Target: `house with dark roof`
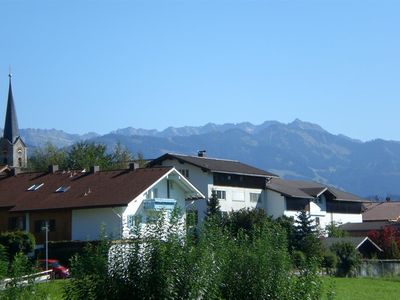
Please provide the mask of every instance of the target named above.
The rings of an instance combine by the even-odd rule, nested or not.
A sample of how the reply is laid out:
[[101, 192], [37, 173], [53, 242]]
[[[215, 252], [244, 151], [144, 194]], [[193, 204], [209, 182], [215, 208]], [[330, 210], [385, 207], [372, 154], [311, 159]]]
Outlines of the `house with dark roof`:
[[35, 235], [38, 245], [44, 242], [43, 226], [49, 224], [49, 240], [55, 241], [66, 240], [93, 240], [99, 237], [100, 228], [104, 223], [107, 234], [116, 238], [129, 237], [134, 226], [144, 226], [155, 221], [153, 219], [161, 213], [170, 212], [176, 207], [182, 212], [181, 217], [185, 218], [185, 200], [204, 198], [203, 194], [172, 167], [144, 168], [135, 168], [133, 164], [128, 170], [100, 171], [98, 167], [93, 167], [90, 172], [80, 171], [62, 171], [53, 165], [48, 172], [32, 173], [22, 173], [0, 178], [0, 231], [15, 230], [25, 230], [31, 232]]
[[363, 236], [359, 237], [330, 237], [321, 239], [323, 245], [326, 249], [330, 249], [334, 244], [343, 243], [348, 243], [352, 244], [357, 251], [361, 254], [363, 258], [371, 258], [376, 257], [384, 251], [367, 236]]
[[316, 222], [323, 228], [327, 225], [333, 222], [339, 223], [356, 222], [362, 222], [362, 218], [363, 204], [368, 201], [357, 196], [318, 182], [293, 180], [286, 180], [278, 178], [272, 178], [266, 183], [267, 195], [267, 202], [266, 210], [267, 214], [277, 217], [284, 215], [294, 217], [302, 210], [306, 210]]
[[387, 222], [400, 222], [400, 201], [387, 201], [385, 202], [377, 202], [371, 203], [366, 206], [366, 210], [363, 213], [362, 217], [364, 222], [389, 221]]
[[[266, 201], [265, 186], [268, 181], [279, 176], [274, 174], [234, 160], [205, 157], [204, 151], [199, 151], [198, 156], [192, 156], [179, 154], [167, 153], [149, 163], [148, 167], [163, 166], [171, 166], [175, 168], [195, 186], [209, 199], [214, 191], [219, 200], [221, 211], [226, 212], [243, 208], [259, 208], [266, 209]], [[197, 205], [198, 219], [201, 222], [205, 214], [206, 208], [206, 200], [196, 202]]]
[[[201, 150], [198, 156], [192, 156], [168, 153], [150, 162], [148, 167], [161, 166], [173, 166], [197, 187], [207, 198], [211, 197], [212, 192], [215, 191], [219, 199], [221, 210], [227, 212], [244, 208], [261, 208], [269, 215], [276, 217], [284, 215], [294, 217], [299, 211], [304, 210], [308, 211], [318, 224], [324, 227], [333, 221], [342, 223], [351, 222], [361, 222], [362, 205], [365, 200], [357, 196], [323, 184], [310, 181], [301, 181], [285, 180], [270, 172], [253, 167], [238, 161], [205, 157]], [[206, 210], [205, 201], [199, 202], [197, 207], [200, 222]]]

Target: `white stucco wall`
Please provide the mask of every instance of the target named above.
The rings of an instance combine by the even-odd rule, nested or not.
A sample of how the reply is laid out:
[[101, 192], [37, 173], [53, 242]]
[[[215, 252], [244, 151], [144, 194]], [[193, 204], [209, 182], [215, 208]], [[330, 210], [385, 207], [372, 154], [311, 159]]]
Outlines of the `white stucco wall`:
[[209, 189], [208, 186], [213, 184], [213, 177], [212, 173], [203, 171], [199, 168], [188, 163], [181, 163], [177, 160], [166, 159], [162, 163], [163, 166], [174, 166], [176, 170], [186, 169], [189, 170], [189, 177], [187, 178], [201, 193], [207, 197], [211, 196], [208, 193]]
[[[182, 214], [182, 222], [185, 218], [185, 192], [178, 182], [179, 179], [171, 177], [171, 179], [164, 178], [159, 182], [147, 190], [130, 202], [126, 208], [123, 213], [123, 236], [128, 238], [131, 234], [131, 228], [128, 227], [128, 216], [141, 216], [143, 217], [141, 226], [144, 230], [145, 226], [146, 218], [145, 219], [146, 212], [143, 206], [143, 200], [148, 199], [153, 199], [154, 195], [152, 191], [157, 190], [157, 197], [155, 198], [173, 199], [177, 201], [176, 205], [180, 210]], [[168, 190], [167, 186], [169, 180], [170, 184], [169, 193], [169, 198], [168, 195]]]
[[283, 215], [286, 209], [285, 197], [283, 196], [279, 193], [271, 190], [267, 190], [266, 192], [267, 196], [266, 207], [266, 211], [267, 215], [274, 217], [272, 218], [277, 218]]
[[72, 240], [96, 240], [99, 238], [102, 225], [105, 225], [106, 234], [113, 237], [117, 238], [120, 236], [121, 220], [117, 214], [121, 214], [125, 207], [116, 207], [114, 208], [104, 208], [84, 209], [80, 209], [72, 210]]
[[344, 224], [349, 222], [354, 223], [362, 223], [362, 215], [360, 214], [354, 214], [326, 213], [326, 217], [320, 218], [321, 226], [321, 227], [325, 228], [325, 226], [329, 224], [333, 221], [337, 223], [339, 223]]
[[[239, 210], [245, 208], [258, 208], [265, 209], [266, 205], [266, 196], [263, 189], [258, 189], [246, 188], [223, 186], [209, 185], [208, 189], [208, 195], [212, 195], [212, 190], [225, 191], [226, 195], [226, 199], [220, 199], [219, 203], [222, 211], [227, 212], [234, 210]], [[250, 193], [260, 194], [260, 202], [250, 202]]]
[[[176, 205], [182, 211], [182, 221], [184, 221], [185, 215], [185, 191], [180, 182], [183, 179], [174, 171], [167, 176], [156, 182], [146, 190], [134, 199], [125, 207], [106, 208], [82, 209], [77, 209], [72, 211], [72, 240], [94, 240], [99, 238], [100, 229], [103, 224], [105, 224], [106, 234], [115, 238], [120, 238], [122, 233], [123, 237], [128, 237], [130, 230], [128, 227], [127, 220], [129, 215], [145, 215], [143, 204], [143, 200], [148, 199], [160, 198], [165, 199], [173, 199], [177, 201]], [[169, 196], [167, 185], [170, 181]], [[143, 218], [144, 223], [147, 220]]]

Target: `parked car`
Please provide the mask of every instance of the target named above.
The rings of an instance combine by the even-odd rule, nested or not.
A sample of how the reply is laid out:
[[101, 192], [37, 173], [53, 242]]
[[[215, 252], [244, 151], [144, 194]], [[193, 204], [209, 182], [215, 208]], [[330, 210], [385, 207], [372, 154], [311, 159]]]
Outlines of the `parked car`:
[[[69, 269], [63, 266], [58, 260], [54, 259], [48, 259], [48, 269], [53, 271], [53, 274], [54, 278], [59, 279], [64, 279], [69, 277], [70, 275]], [[38, 261], [39, 265], [42, 270], [46, 270], [46, 261], [45, 259], [41, 259], [39, 260]]]

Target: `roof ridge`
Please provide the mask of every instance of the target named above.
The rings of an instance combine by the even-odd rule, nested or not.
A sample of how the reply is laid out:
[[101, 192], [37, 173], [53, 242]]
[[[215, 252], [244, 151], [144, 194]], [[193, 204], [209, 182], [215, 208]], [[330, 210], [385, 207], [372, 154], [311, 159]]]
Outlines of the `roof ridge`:
[[169, 153], [167, 154], [173, 155], [187, 157], [203, 159], [209, 159], [223, 161], [237, 162], [241, 163], [240, 161], [236, 160], [225, 159], [221, 158], [207, 157], [201, 157], [193, 155], [182, 154], [176, 153]]

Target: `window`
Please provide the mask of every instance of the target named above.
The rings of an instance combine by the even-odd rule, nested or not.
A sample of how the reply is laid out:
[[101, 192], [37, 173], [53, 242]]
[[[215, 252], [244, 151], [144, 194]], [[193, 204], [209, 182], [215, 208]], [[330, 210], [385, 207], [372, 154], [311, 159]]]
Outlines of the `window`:
[[140, 215], [128, 215], [127, 218], [127, 225], [130, 229], [134, 227], [140, 225], [138, 224], [142, 223], [142, 216]]
[[259, 193], [250, 193], [250, 202], [256, 203], [257, 202], [261, 202], [261, 194]]
[[42, 187], [44, 184], [45, 183], [42, 183], [38, 184], [34, 184], [27, 189], [27, 191], [35, 191]]
[[187, 178], [189, 178], [189, 170], [187, 169], [179, 169], [178, 171]]
[[221, 200], [226, 200], [226, 191], [220, 190], [216, 190], [215, 192], [217, 196], [218, 199]]
[[320, 224], [320, 218], [318, 217], [316, 217], [315, 220], [316, 225], [319, 226]]
[[16, 216], [18, 217], [10, 217], [8, 220], [8, 229], [11, 230], [25, 230], [26, 228], [26, 222], [25, 217], [21, 216]]
[[291, 211], [296, 211], [307, 210], [308, 204], [309, 206], [309, 201], [308, 199], [296, 198], [288, 198], [290, 197], [286, 198], [286, 210]]
[[68, 191], [70, 188], [70, 186], [63, 186], [59, 187], [56, 191], [56, 193], [60, 193]]
[[38, 233], [44, 231], [45, 231], [46, 221], [47, 221], [49, 226], [49, 230], [50, 232], [55, 231], [55, 219], [52, 219], [48, 220], [37, 220], [34, 222], [35, 232]]

